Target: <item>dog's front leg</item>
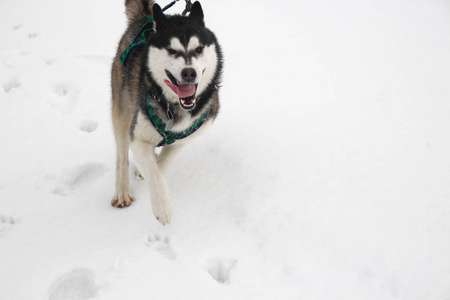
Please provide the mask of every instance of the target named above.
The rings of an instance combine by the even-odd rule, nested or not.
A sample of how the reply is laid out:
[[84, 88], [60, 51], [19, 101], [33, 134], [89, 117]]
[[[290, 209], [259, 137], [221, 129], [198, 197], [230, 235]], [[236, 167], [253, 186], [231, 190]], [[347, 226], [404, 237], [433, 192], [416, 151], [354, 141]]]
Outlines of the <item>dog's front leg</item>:
[[157, 158], [157, 162], [160, 169], [162, 173], [166, 172], [169, 166], [179, 152], [183, 147], [183, 144], [177, 143], [176, 142], [175, 144], [164, 146]]
[[117, 151], [116, 158], [116, 175], [115, 194], [111, 202], [112, 205], [116, 207], [125, 207], [130, 205], [134, 200], [134, 198], [130, 192], [128, 171], [129, 167], [129, 160], [128, 156], [129, 144], [128, 137], [124, 134], [121, 139], [117, 137], [118, 133], [117, 131], [116, 134]]
[[136, 140], [131, 143], [131, 147], [139, 168], [149, 187], [153, 212], [156, 218], [164, 225], [170, 223], [172, 215], [172, 209], [169, 197], [169, 191], [165, 180], [158, 166], [154, 150], [154, 146], [148, 143]]

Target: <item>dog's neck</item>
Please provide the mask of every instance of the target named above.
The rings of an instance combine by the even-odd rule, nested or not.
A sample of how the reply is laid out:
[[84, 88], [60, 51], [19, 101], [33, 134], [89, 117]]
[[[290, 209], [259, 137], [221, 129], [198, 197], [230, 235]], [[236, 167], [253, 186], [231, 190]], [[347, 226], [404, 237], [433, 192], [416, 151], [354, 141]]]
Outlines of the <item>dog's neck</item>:
[[156, 104], [160, 106], [161, 110], [165, 111], [166, 116], [168, 120], [167, 119], [166, 126], [167, 130], [171, 130], [174, 125], [175, 120], [174, 115], [174, 113], [175, 107], [179, 106], [179, 103], [172, 103], [167, 100], [162, 93], [161, 89], [155, 86], [153, 86], [149, 91], [150, 97], [154, 99]]
[[167, 107], [168, 104], [170, 107], [174, 107], [179, 106], [179, 103], [172, 103], [167, 100], [164, 96], [161, 89], [155, 85], [149, 90], [151, 97], [162, 105], [162, 107]]
[[173, 125], [173, 117], [166, 122], [159, 117], [152, 107], [150, 103], [151, 97], [150, 93], [147, 93], [145, 98], [146, 102], [146, 106], [149, 119], [154, 127], [159, 132], [163, 139], [157, 146], [169, 145], [173, 143], [177, 140], [180, 140], [185, 138], [192, 134], [196, 131], [204, 124], [208, 117], [210, 110], [208, 107], [206, 110], [198, 119], [194, 120], [190, 126], [180, 132], [171, 132]]

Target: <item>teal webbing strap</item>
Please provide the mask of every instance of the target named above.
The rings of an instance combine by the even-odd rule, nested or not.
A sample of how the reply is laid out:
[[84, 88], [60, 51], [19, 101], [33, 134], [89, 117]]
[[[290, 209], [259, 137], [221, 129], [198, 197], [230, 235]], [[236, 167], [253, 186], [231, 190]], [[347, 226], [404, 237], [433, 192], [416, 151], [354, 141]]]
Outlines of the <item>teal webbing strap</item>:
[[151, 122], [155, 128], [162, 137], [164, 139], [156, 146], [158, 147], [172, 144], [176, 142], [176, 140], [180, 140], [185, 138], [189, 136], [199, 129], [204, 123], [209, 114], [209, 108], [203, 113], [201, 117], [194, 122], [190, 127], [183, 131], [178, 133], [172, 132], [170, 131], [166, 131], [166, 126], [162, 120], [157, 116], [150, 104], [149, 94], [147, 92], [146, 99], [146, 104], [149, 118]]
[[121, 63], [125, 66], [129, 55], [132, 50], [136, 47], [142, 45], [144, 45], [147, 41], [147, 39], [146, 34], [147, 34], [154, 31], [153, 26], [153, 19], [152, 15], [147, 17], [147, 22], [143, 25], [135, 37], [131, 45], [121, 54], [120, 58], [119, 58]]

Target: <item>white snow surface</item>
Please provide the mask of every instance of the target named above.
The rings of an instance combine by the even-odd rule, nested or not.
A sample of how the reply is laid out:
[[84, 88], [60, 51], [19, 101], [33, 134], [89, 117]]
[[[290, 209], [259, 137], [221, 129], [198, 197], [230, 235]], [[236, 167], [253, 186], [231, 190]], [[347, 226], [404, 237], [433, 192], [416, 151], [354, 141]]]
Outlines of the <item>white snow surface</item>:
[[[311, 1], [202, 1], [207, 26], [215, 32], [223, 48], [225, 61], [220, 114], [210, 131], [185, 147], [166, 175], [174, 211], [172, 223], [164, 227], [153, 217], [148, 191], [143, 181], [131, 179], [136, 202], [126, 209], [116, 209], [109, 204], [114, 192], [115, 148], [110, 117], [110, 67], [119, 39], [125, 28], [124, 1], [1, 0], [0, 11], [0, 299], [321, 299], [440, 299], [450, 299], [450, 4], [447, 0]], [[167, 12], [180, 13], [184, 7], [181, 1]]]

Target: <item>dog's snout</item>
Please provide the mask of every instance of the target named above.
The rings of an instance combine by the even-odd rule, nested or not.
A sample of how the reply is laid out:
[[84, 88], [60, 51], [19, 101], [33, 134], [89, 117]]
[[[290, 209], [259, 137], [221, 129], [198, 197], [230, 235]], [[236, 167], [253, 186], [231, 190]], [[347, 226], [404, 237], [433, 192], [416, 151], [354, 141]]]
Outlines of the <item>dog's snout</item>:
[[188, 82], [193, 81], [196, 79], [197, 73], [196, 75], [196, 70], [193, 68], [186, 68], [182, 70], [181, 75], [183, 80]]

